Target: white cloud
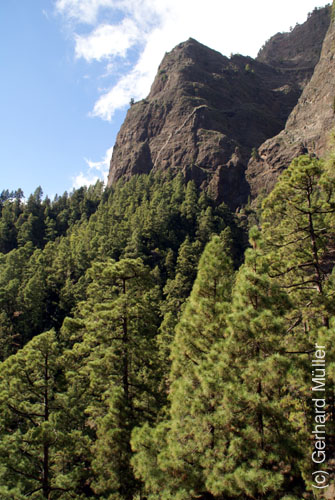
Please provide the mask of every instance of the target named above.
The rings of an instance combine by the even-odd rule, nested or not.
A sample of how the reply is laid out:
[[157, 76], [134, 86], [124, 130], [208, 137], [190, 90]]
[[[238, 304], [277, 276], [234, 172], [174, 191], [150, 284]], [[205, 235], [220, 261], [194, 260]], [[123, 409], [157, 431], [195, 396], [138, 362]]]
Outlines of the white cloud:
[[[295, 2], [284, 0], [280, 2], [268, 0], [242, 0], [235, 2], [223, 0], [139, 0], [56, 0], [56, 10], [67, 19], [77, 23], [93, 24], [91, 33], [84, 35], [73, 34], [76, 42], [75, 55], [89, 61], [104, 61], [105, 68], [100, 73], [107, 73], [114, 80], [109, 88], [96, 101], [92, 114], [106, 120], [111, 120], [115, 111], [128, 105], [131, 96], [137, 101], [147, 95], [159, 64], [166, 51], [170, 51], [174, 46], [190, 37], [229, 56], [230, 53], [239, 53], [255, 57], [259, 49], [268, 38], [279, 31], [288, 31], [289, 27], [305, 20], [308, 12], [313, 10], [315, 5], [324, 6], [324, 0], [307, 0]], [[140, 52], [137, 61], [129, 60], [129, 50], [133, 46]], [[131, 68], [120, 65], [120, 57], [124, 62], [133, 64]], [[120, 70], [122, 75], [115, 80]]]
[[72, 188], [77, 189], [83, 186], [88, 186], [96, 183], [99, 178], [99, 176], [94, 176], [85, 174], [81, 171], [78, 175], [73, 178], [73, 181]]
[[168, 0], [82, 0], [55, 0], [55, 8], [58, 13], [63, 15], [67, 19], [77, 23], [86, 24], [94, 24], [96, 23], [100, 13], [104, 9], [108, 9], [112, 12], [118, 11], [132, 18], [141, 24], [152, 23], [156, 15], [156, 11], [162, 12], [168, 8]]
[[116, 110], [127, 106], [132, 98], [136, 100], [143, 98], [148, 93], [155, 71], [143, 71], [139, 63], [133, 70], [120, 79], [116, 85], [112, 89], [101, 96], [95, 104], [91, 115], [97, 117], [110, 121]]
[[112, 155], [113, 147], [108, 148], [103, 159], [99, 161], [94, 161], [84, 158], [88, 168], [85, 172], [81, 172], [76, 176], [72, 179], [73, 183], [72, 187], [76, 189], [82, 186], [86, 186], [94, 184], [99, 180], [103, 180], [106, 185], [109, 170], [110, 160]]
[[75, 40], [76, 44], [75, 49], [75, 54], [77, 58], [83, 58], [89, 61], [96, 60], [100, 61], [104, 58], [108, 58], [112, 56], [116, 56], [125, 57], [128, 49], [139, 39], [140, 33], [135, 23], [129, 19], [124, 19], [120, 25], [115, 26], [103, 24], [99, 26], [89, 35], [75, 35]]
[[113, 147], [109, 147], [111, 148], [108, 148], [103, 159], [99, 161], [94, 161], [86, 159], [85, 160], [88, 165], [90, 170], [96, 170], [100, 172], [103, 176], [103, 179], [106, 183], [111, 158], [113, 150]]
[[114, 2], [111, 0], [56, 0], [55, 4], [56, 10], [61, 14], [65, 16], [69, 19], [73, 21], [81, 23], [94, 24], [96, 20], [99, 10], [104, 7], [112, 7]]

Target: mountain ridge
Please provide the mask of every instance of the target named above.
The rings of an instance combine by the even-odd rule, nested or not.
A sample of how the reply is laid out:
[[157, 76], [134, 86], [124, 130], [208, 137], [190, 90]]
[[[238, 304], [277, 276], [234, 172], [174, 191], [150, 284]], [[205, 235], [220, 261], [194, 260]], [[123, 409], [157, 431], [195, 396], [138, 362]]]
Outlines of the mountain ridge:
[[335, 85], [335, 28], [333, 19], [324, 40], [319, 61], [311, 78], [305, 87], [296, 105], [292, 111], [283, 130], [277, 135], [267, 140], [258, 148], [257, 155], [249, 161], [246, 176], [251, 189], [251, 197], [256, 197], [260, 192], [267, 193], [272, 189], [279, 175], [289, 165], [293, 158], [305, 153], [318, 156], [324, 155], [329, 145], [330, 133], [335, 124], [335, 95], [333, 90]]
[[[168, 170], [174, 173], [181, 171], [188, 180], [194, 180], [199, 187], [210, 192], [218, 204], [224, 202], [233, 210], [246, 203], [253, 190], [247, 180], [246, 173], [251, 155], [269, 139], [276, 136], [282, 131], [291, 112], [297, 103], [304, 87], [312, 75], [327, 27], [325, 21], [330, 18], [329, 7], [314, 11], [303, 25], [297, 27], [284, 37], [283, 51], [281, 56], [276, 36], [268, 41], [255, 59], [237, 54], [229, 58], [191, 38], [179, 44], [163, 58], [148, 97], [132, 105], [118, 134], [113, 151], [108, 180], [109, 187], [121, 178], [128, 179], [133, 175]], [[297, 43], [297, 39], [304, 40], [310, 30], [314, 25], [313, 42], [306, 49], [304, 57], [292, 47], [289, 51], [290, 43]], [[277, 60], [272, 57], [274, 45], [277, 47]], [[302, 68], [302, 59], [309, 63]]]

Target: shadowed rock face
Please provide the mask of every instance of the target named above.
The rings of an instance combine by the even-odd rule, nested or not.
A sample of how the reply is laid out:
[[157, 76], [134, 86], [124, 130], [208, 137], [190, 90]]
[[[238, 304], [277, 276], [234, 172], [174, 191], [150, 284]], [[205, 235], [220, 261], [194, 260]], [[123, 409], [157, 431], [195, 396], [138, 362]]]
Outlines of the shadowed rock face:
[[298, 71], [300, 79], [303, 83], [311, 77], [313, 70], [319, 59], [323, 41], [329, 26], [330, 20], [330, 10], [328, 6], [325, 8], [315, 9], [313, 13], [309, 15], [307, 21], [301, 25], [297, 25], [290, 33], [278, 33], [269, 39], [258, 53], [257, 60], [270, 65], [278, 69], [289, 71], [291, 69]]
[[[153, 171], [183, 172], [187, 179], [193, 179], [200, 188], [208, 189], [219, 203], [224, 201], [232, 210], [246, 202], [251, 191], [245, 175], [252, 149], [257, 148], [269, 138], [274, 136], [282, 130], [291, 111], [297, 102], [305, 82], [311, 76], [317, 57], [313, 46], [313, 55], [306, 55], [307, 64], [303, 68], [300, 61], [294, 66], [295, 58], [287, 59], [286, 65], [276, 63], [271, 55], [273, 51], [264, 49], [257, 60], [237, 55], [228, 58], [190, 38], [179, 45], [164, 57], [147, 98], [131, 106], [119, 133], [113, 151], [108, 182], [109, 186], [122, 177], [127, 179], [133, 175]], [[294, 44], [299, 38], [298, 27], [286, 37], [281, 61], [285, 60], [290, 40], [294, 36]], [[319, 27], [317, 40], [320, 47], [325, 32]], [[276, 43], [276, 53], [280, 52], [281, 43]], [[300, 29], [300, 34], [306, 32]], [[311, 52], [309, 47], [306, 54]]]
[[299, 100], [288, 118], [285, 128], [276, 136], [265, 141], [259, 148], [256, 158], [249, 160], [246, 176], [251, 188], [251, 193], [254, 198], [261, 192], [268, 193], [273, 187], [278, 177], [283, 170], [288, 167], [293, 158], [304, 153], [308, 153], [322, 156], [326, 151], [330, 133], [335, 124], [335, 27], [333, 22], [329, 28], [325, 37], [319, 61], [309, 82], [305, 87]]

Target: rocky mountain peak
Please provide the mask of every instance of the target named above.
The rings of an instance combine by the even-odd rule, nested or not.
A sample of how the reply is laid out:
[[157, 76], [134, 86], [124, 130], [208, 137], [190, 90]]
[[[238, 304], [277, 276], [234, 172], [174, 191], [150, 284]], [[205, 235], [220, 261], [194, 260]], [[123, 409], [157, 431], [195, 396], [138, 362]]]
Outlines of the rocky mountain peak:
[[[302, 67], [299, 61], [294, 66], [294, 55], [283, 67], [272, 58], [273, 39], [268, 42], [256, 60], [239, 55], [229, 58], [191, 38], [177, 46], [163, 58], [147, 98], [132, 105], [120, 130], [114, 147], [108, 182], [109, 186], [122, 177], [127, 179], [132, 175], [157, 171], [183, 172], [187, 179], [193, 179], [198, 186], [209, 191], [218, 202], [224, 202], [234, 209], [246, 202], [250, 193], [250, 189], [245, 174], [251, 152], [283, 129], [290, 113], [297, 102], [307, 77], [309, 78], [313, 69], [313, 59], [308, 56], [308, 67]], [[305, 33], [305, 29], [294, 29], [285, 39], [283, 53], [287, 53], [289, 44], [297, 41]], [[320, 24], [319, 35], [314, 37], [321, 48], [324, 32]]]
[[[292, 111], [283, 130], [277, 135], [267, 140], [259, 148], [256, 156], [249, 161], [246, 177], [251, 188], [251, 193], [254, 198], [261, 192], [269, 192], [274, 185], [280, 173], [287, 168], [294, 157], [304, 153], [320, 156], [324, 154], [328, 146], [329, 135], [335, 124], [335, 26], [333, 20], [325, 37], [319, 61], [310, 80], [305, 87], [297, 104]], [[329, 7], [325, 9], [329, 14]]]
[[323, 41], [329, 26], [330, 16], [330, 5], [323, 8], [315, 8], [313, 12], [309, 14], [306, 22], [302, 24], [297, 24], [289, 33], [278, 33], [269, 39], [260, 50], [257, 57], [257, 60], [283, 70], [292, 68], [302, 70], [313, 70], [319, 59]]
[[198, 81], [205, 80], [205, 74], [210, 73], [215, 73], [218, 69], [229, 65], [229, 59], [225, 57], [220, 53], [209, 48], [190, 37], [188, 40], [179, 44], [170, 52], [165, 55], [161, 63], [147, 99], [154, 99], [162, 92], [167, 95], [171, 89], [174, 93], [177, 90], [183, 91], [182, 85], [187, 81]]

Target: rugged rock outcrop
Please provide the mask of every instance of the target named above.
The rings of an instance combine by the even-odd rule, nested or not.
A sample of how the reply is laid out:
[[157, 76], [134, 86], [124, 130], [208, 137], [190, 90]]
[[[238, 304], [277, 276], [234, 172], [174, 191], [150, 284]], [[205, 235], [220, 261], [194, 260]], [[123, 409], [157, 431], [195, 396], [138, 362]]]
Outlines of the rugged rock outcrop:
[[[233, 210], [246, 202], [250, 192], [245, 173], [251, 153], [269, 138], [274, 136], [282, 130], [291, 111], [297, 102], [305, 82], [311, 75], [317, 56], [307, 55], [308, 64], [303, 67], [300, 58], [295, 66], [294, 48], [289, 52], [290, 40], [296, 41], [305, 31], [296, 27], [284, 40], [281, 61], [287, 61], [278, 63], [272, 55], [272, 38], [261, 52], [258, 60], [238, 55], [228, 58], [192, 39], [180, 44], [164, 57], [147, 98], [131, 106], [119, 133], [114, 147], [109, 174], [108, 186], [122, 177], [127, 178], [135, 174], [161, 170], [182, 171], [188, 179], [194, 179], [198, 185], [209, 190], [218, 202], [225, 201]], [[319, 29], [315, 32], [316, 48], [321, 47], [324, 31], [318, 21]], [[306, 23], [311, 23], [314, 13]], [[308, 54], [315, 51], [308, 48]]]
[[260, 146], [257, 152], [249, 163], [246, 176], [251, 188], [251, 193], [254, 198], [261, 192], [269, 192], [273, 187], [280, 173], [289, 165], [293, 158], [301, 154], [306, 153], [321, 156], [325, 153], [331, 131], [335, 125], [335, 26], [333, 20], [324, 40], [320, 58], [312, 77], [304, 89], [300, 98], [289, 117], [284, 130], [274, 137], [269, 139]]
[[301, 25], [297, 24], [289, 33], [278, 33], [269, 39], [258, 53], [257, 60], [283, 71], [294, 71], [298, 82], [303, 86], [310, 78], [319, 59], [324, 38], [329, 27], [330, 19], [330, 7], [316, 8], [313, 12], [309, 14], [307, 21]]

